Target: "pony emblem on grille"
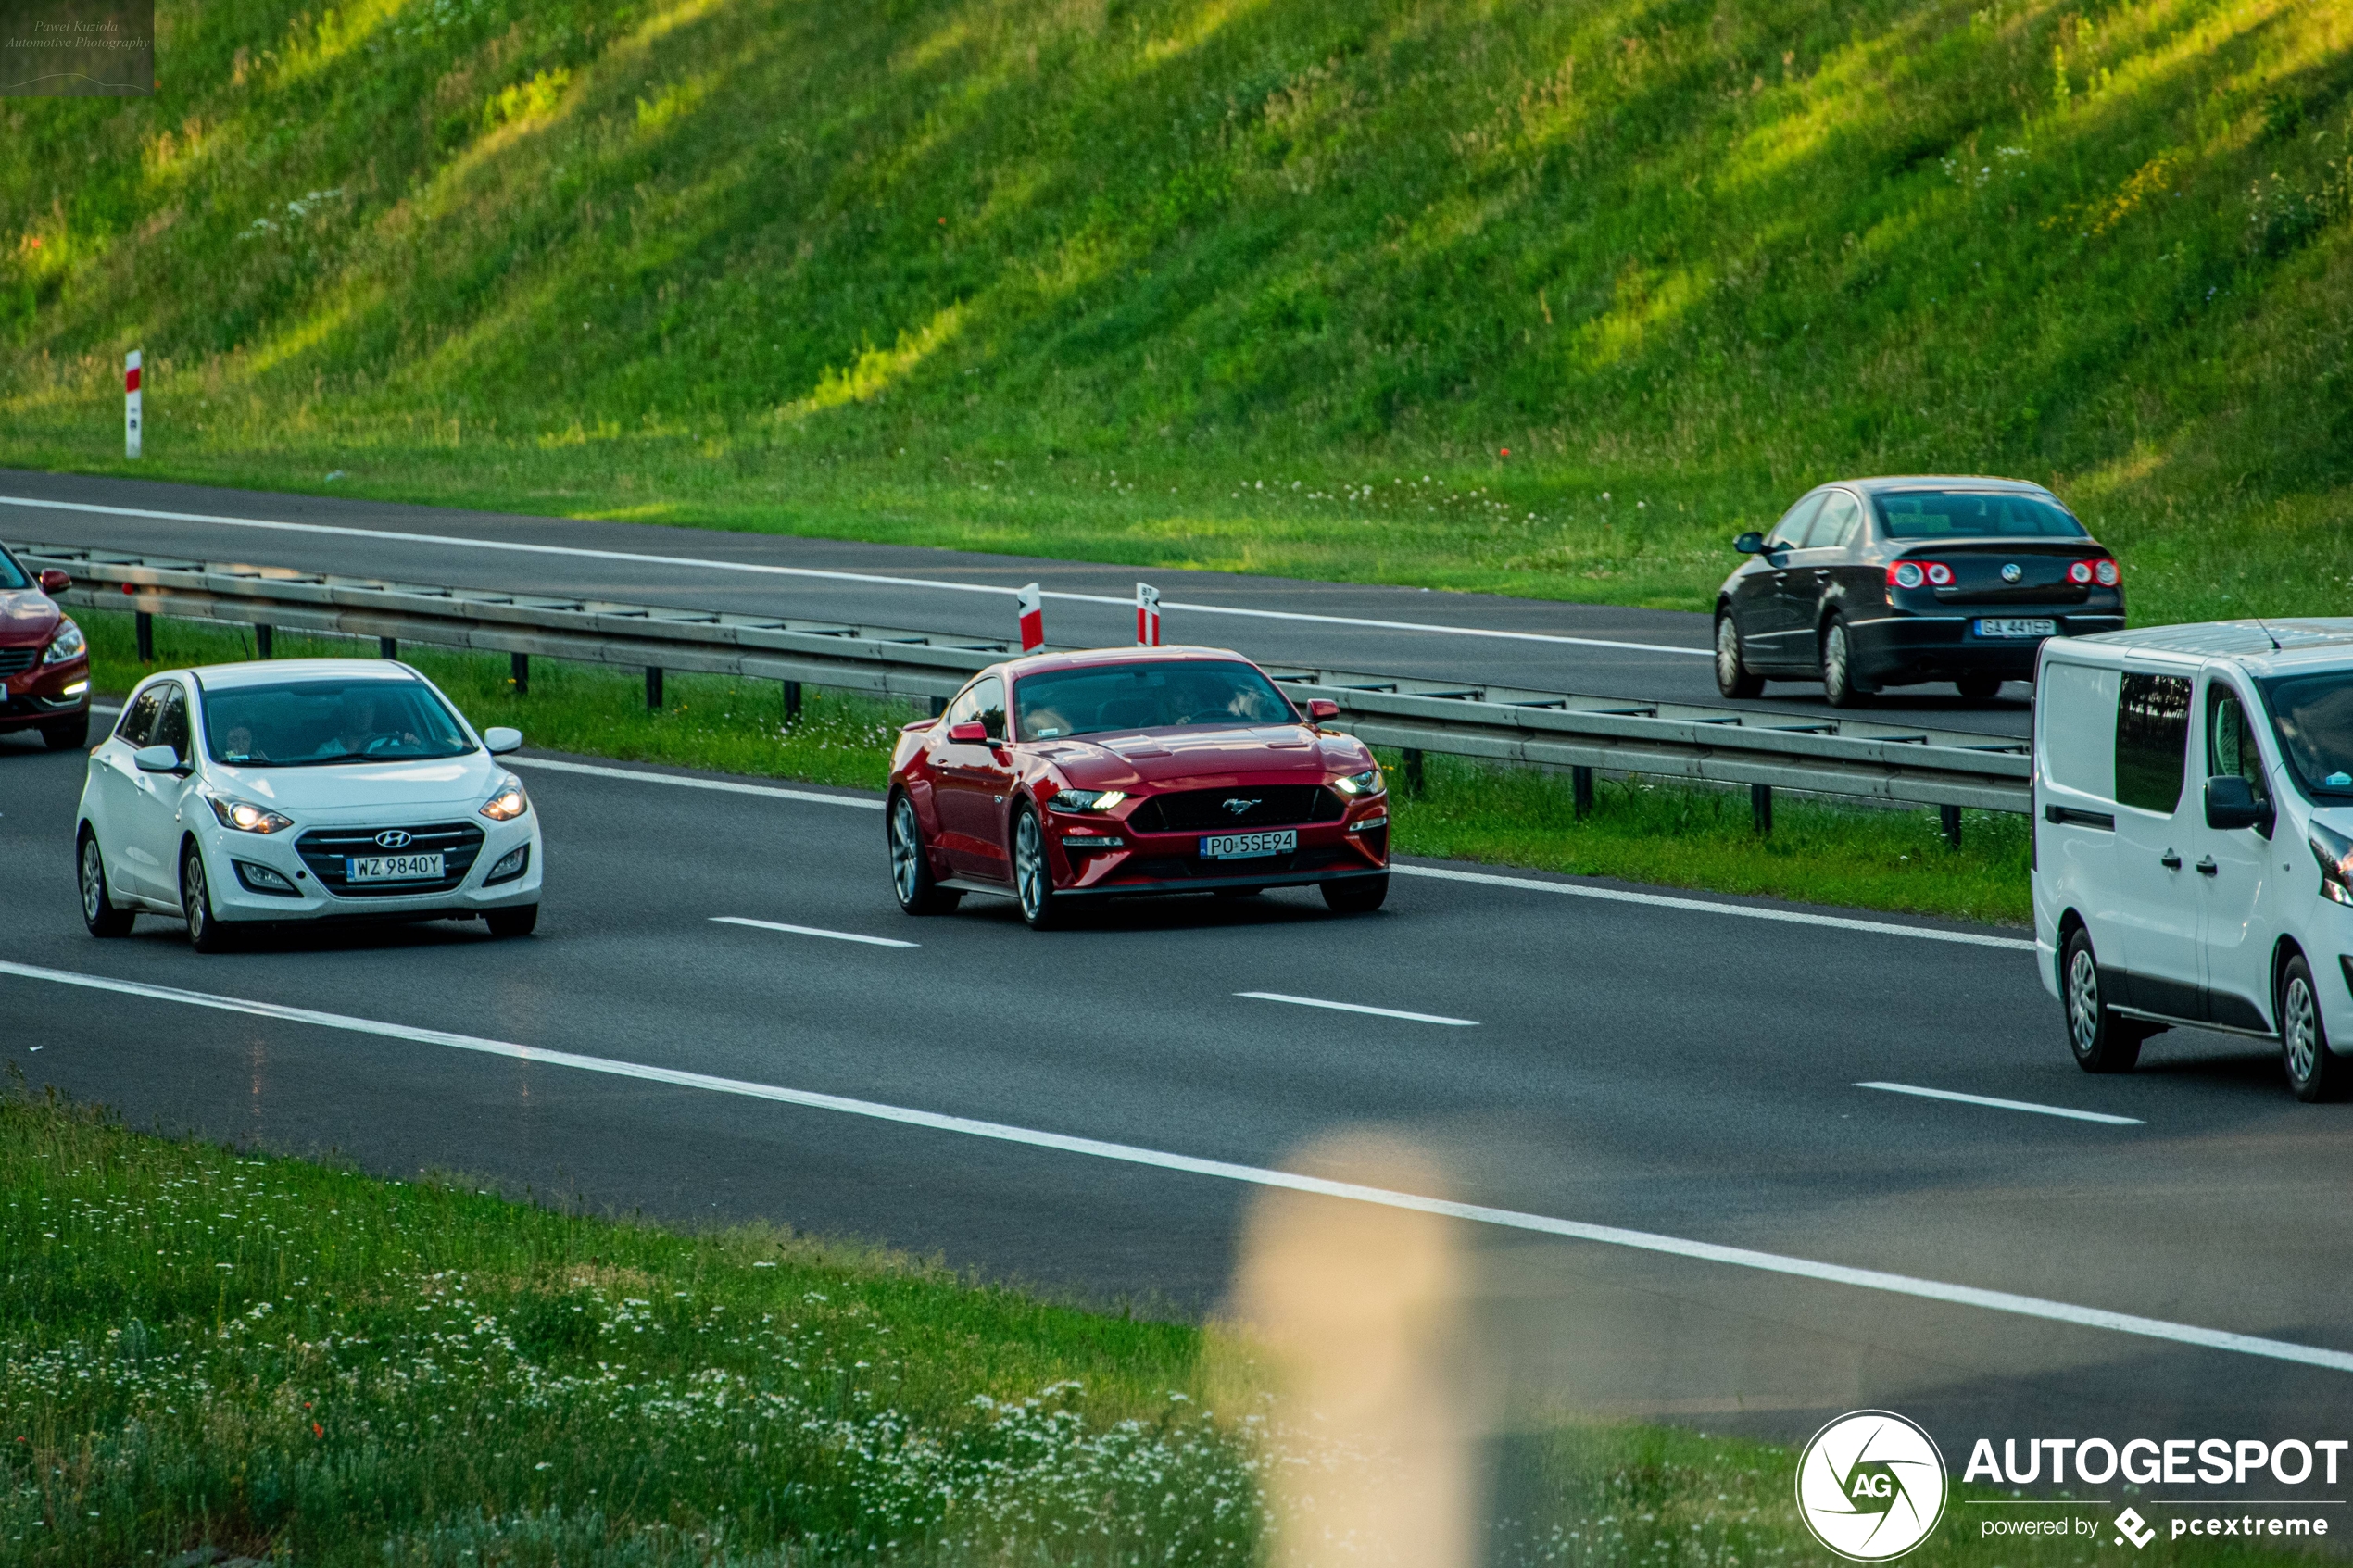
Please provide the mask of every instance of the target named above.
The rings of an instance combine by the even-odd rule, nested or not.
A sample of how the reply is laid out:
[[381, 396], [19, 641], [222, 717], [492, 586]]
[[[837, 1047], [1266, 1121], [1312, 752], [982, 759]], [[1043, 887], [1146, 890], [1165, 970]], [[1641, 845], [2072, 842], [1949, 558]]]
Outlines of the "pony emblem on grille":
[[1222, 802], [1223, 809], [1238, 817], [1244, 814], [1262, 802], [1258, 798], [1228, 797]]

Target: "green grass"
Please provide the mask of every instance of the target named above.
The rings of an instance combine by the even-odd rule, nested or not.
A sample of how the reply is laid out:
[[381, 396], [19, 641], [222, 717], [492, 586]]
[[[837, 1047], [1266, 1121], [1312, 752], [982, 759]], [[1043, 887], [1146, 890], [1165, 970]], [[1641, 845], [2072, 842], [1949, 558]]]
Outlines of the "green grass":
[[2340, 608], [2353, 560], [2353, 21], [2310, 0], [1813, 0], [1445, 4], [1439, 0], [634, 0], [164, 1], [153, 100], [11, 99], [0, 129], [0, 461], [120, 472], [120, 352], [148, 352], [149, 473], [400, 498], [1698, 608], [1732, 561], [1724, 542], [1819, 477], [1858, 470], [1999, 471], [2053, 483], [2121, 553], [2141, 620]]
[[[1771, 838], [1755, 836], [1747, 793], [1641, 780], [1600, 780], [1595, 812], [1579, 820], [1566, 777], [1431, 755], [1426, 761], [1424, 792], [1408, 796], [1396, 755], [1383, 753], [1395, 790], [1393, 847], [1403, 855], [1473, 860], [1683, 887], [2010, 923], [2029, 921], [2027, 822], [2015, 815], [1965, 811], [1962, 849], [1946, 847], [1935, 811], [1849, 807], [1779, 792]], [[673, 673], [665, 679], [666, 709], [649, 714], [636, 671], [535, 659], [529, 696], [515, 696], [503, 658], [409, 646], [401, 654], [441, 685], [476, 725], [514, 724], [535, 747], [881, 790], [898, 726], [921, 715], [916, 708], [806, 687], [801, 721], [786, 725], [778, 683]], [[105, 610], [78, 614], [91, 640], [94, 688], [122, 694], [154, 667], [138, 663], [131, 615]], [[157, 619], [154, 645], [159, 666], [251, 658], [251, 644], [240, 629]], [[278, 657], [346, 656], [372, 646], [279, 631], [273, 650]]]

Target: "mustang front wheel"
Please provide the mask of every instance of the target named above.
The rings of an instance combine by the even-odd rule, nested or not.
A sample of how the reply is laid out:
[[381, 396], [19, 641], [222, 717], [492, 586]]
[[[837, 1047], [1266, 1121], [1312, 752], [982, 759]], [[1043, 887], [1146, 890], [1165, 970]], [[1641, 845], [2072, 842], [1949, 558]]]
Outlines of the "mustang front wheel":
[[1052, 885], [1052, 872], [1047, 861], [1043, 834], [1035, 813], [1025, 806], [1017, 810], [1013, 823], [1013, 861], [1017, 899], [1024, 921], [1034, 930], [1046, 930], [1061, 922], [1062, 909]]

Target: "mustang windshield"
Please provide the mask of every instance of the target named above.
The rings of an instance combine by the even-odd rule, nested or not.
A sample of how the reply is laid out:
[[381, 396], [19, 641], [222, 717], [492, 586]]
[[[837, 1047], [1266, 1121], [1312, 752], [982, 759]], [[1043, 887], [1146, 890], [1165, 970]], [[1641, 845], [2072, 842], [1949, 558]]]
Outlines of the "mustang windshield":
[[296, 680], [280, 684], [207, 690], [204, 706], [206, 741], [212, 759], [228, 765], [286, 767], [448, 758], [475, 749], [457, 720], [426, 684], [413, 679], [357, 678]]
[[1030, 675], [1015, 684], [1018, 737], [1035, 740], [1106, 732], [1186, 726], [1228, 726], [1297, 722], [1297, 713], [1272, 683], [1252, 667], [1239, 662], [1187, 660], [1093, 667]]
[[2284, 755], [2310, 796], [2353, 801], [2353, 671], [2340, 671], [2279, 678], [2262, 684]]
[[1907, 491], [1879, 495], [1874, 500], [1889, 538], [1902, 540], [1972, 537], [2033, 537], [2082, 538], [2088, 535], [2080, 521], [2048, 499], [2023, 493], [1942, 491]]

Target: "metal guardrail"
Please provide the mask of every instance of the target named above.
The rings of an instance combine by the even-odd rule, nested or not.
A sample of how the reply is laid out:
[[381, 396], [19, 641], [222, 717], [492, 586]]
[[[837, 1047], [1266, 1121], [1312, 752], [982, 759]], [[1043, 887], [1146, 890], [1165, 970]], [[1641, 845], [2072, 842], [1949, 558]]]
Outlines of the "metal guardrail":
[[[802, 683], [879, 696], [946, 698], [974, 672], [1015, 651], [1010, 643], [855, 623], [648, 607], [590, 599], [427, 586], [381, 580], [35, 544], [17, 550], [29, 566], [62, 568], [76, 579], [67, 602], [148, 614], [645, 668], [653, 692], [663, 669]], [[1758, 788], [1760, 826], [1768, 822], [1771, 787], [1921, 805], [2028, 812], [2030, 764], [2026, 741], [1840, 718], [1816, 721], [1773, 713], [1394, 677], [1290, 665], [1267, 668], [1295, 698], [1329, 697], [1340, 707], [1340, 727], [1373, 744], [1517, 763], [1677, 777]]]

